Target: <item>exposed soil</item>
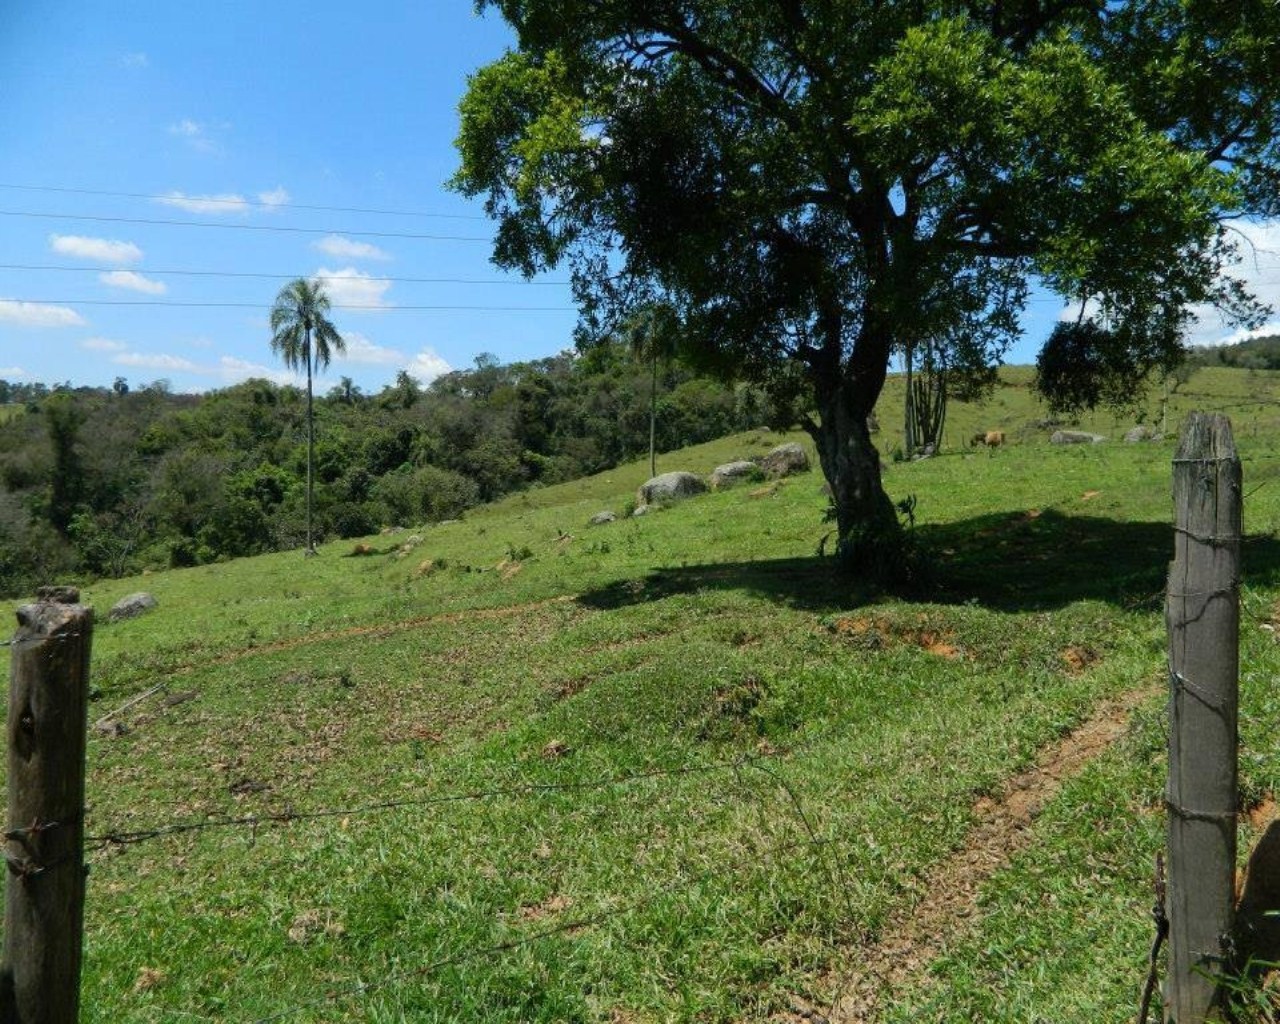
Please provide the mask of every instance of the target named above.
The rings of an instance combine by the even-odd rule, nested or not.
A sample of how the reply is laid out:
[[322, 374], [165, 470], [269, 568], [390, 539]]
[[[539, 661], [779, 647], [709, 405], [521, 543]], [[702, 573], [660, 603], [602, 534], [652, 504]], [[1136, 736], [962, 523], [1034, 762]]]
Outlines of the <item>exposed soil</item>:
[[833, 1007], [823, 1011], [803, 1000], [795, 999], [792, 1012], [775, 1020], [816, 1024], [868, 1024], [876, 1019], [879, 1005], [895, 992], [919, 985], [924, 970], [953, 940], [963, 934], [977, 914], [980, 888], [1017, 853], [1033, 842], [1031, 826], [1045, 804], [1055, 796], [1063, 784], [1122, 735], [1131, 712], [1153, 693], [1150, 689], [1135, 690], [1101, 704], [1090, 719], [1041, 752], [1036, 764], [1009, 780], [998, 794], [977, 800], [972, 810], [977, 821], [965, 846], [934, 866], [924, 879], [922, 900], [893, 914], [884, 924], [881, 941], [856, 951], [851, 958], [856, 962], [849, 974], [825, 979], [821, 988], [837, 992]]

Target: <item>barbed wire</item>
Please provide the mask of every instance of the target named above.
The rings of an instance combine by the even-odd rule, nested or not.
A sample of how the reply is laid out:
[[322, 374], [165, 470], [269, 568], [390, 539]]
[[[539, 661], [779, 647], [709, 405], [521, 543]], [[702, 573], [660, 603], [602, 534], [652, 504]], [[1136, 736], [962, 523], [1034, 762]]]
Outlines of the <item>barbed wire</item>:
[[700, 765], [685, 765], [668, 769], [656, 769], [599, 779], [550, 783], [525, 783], [513, 786], [488, 788], [385, 801], [345, 808], [330, 808], [301, 812], [289, 808], [279, 811], [170, 824], [130, 830], [116, 829], [84, 837], [85, 845], [101, 848], [135, 845], [159, 838], [214, 829], [239, 828], [256, 828], [266, 824], [289, 824], [294, 822], [342, 817], [353, 817], [393, 810], [508, 798], [516, 798], [560, 792], [599, 790], [654, 779], [707, 774], [734, 769], [773, 755], [749, 754], [734, 759]]
[[494, 956], [531, 945], [560, 934], [595, 926], [643, 909], [661, 898], [695, 886], [716, 877], [731, 877], [743, 869], [795, 850], [832, 846], [839, 841], [828, 837], [817, 837], [777, 844], [761, 853], [757, 852], [730, 864], [728, 868], [708, 869], [655, 889], [641, 897], [614, 909], [581, 916], [515, 939], [462, 951], [430, 962], [419, 967], [387, 974], [374, 981], [353, 984], [297, 1004], [267, 1016], [255, 1018], [251, 1024], [272, 1024], [318, 1006], [357, 996], [361, 996], [388, 985], [425, 977], [445, 968], [480, 958]]

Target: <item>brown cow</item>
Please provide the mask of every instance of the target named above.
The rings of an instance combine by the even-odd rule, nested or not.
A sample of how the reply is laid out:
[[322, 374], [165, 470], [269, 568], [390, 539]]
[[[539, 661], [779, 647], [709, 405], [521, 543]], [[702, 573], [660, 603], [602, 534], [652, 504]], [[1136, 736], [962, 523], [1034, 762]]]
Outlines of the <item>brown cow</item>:
[[999, 447], [1005, 444], [1005, 434], [1003, 431], [993, 430], [975, 434], [971, 439], [971, 446], [977, 446], [982, 445], [991, 448]]

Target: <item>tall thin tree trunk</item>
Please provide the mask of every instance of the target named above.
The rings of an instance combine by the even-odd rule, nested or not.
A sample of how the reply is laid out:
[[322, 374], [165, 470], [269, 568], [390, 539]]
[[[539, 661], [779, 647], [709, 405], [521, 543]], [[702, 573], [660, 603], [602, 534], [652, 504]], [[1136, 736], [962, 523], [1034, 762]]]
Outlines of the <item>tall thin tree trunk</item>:
[[651, 399], [650, 422], [650, 477], [656, 476], [656, 398], [657, 376], [657, 358], [655, 354], [651, 361]]
[[313, 446], [314, 438], [311, 336], [311, 330], [309, 325], [306, 330], [306, 339], [304, 356], [307, 368], [307, 475], [306, 512], [306, 556], [315, 554], [312, 527], [313, 477]]
[[905, 413], [904, 440], [905, 458], [910, 459], [914, 453], [916, 439], [915, 434], [915, 396], [913, 386], [913, 347], [910, 343], [904, 349], [905, 359], [906, 393], [904, 408]]

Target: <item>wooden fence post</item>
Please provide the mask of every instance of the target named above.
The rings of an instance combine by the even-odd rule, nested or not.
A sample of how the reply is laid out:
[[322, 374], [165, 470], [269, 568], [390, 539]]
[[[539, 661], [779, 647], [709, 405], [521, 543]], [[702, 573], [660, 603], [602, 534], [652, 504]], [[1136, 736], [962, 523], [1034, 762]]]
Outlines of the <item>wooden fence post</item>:
[[1200, 1024], [1213, 1011], [1232, 925], [1236, 847], [1240, 533], [1242, 520], [1241, 468], [1227, 418], [1218, 414], [1191, 413], [1184, 425], [1173, 465], [1175, 512], [1175, 556], [1168, 582], [1169, 679], [1168, 882], [1169, 957], [1165, 995], [1166, 1022]]
[[5, 1024], [74, 1024], [78, 1019], [84, 892], [83, 823], [88, 684], [93, 610], [78, 604], [79, 594], [72, 588], [43, 588], [36, 603], [17, 610], [19, 628], [12, 642], [7, 728], [8, 750], [8, 815], [5, 835], [6, 878], [3, 963], [0, 967], [0, 1020]]

